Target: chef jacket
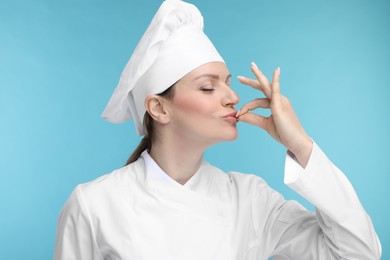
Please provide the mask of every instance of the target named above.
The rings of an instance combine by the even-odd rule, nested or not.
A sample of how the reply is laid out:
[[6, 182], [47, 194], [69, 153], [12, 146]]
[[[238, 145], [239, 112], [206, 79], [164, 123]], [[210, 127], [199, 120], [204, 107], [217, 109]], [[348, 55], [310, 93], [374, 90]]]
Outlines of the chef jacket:
[[232, 172], [226, 173], [204, 161], [197, 172], [183, 185], [170, 178], [145, 151], [137, 161], [91, 182], [79, 185], [74, 190], [61, 212], [57, 225], [57, 233], [54, 260], [76, 259], [85, 260], [93, 259], [154, 260], [247, 260], [286, 259], [380, 259], [381, 247], [370, 218], [363, 208], [352, 186], [345, 176], [326, 156], [315, 143], [307, 167], [303, 169], [297, 162], [292, 154], [287, 153], [285, 165], [285, 183], [317, 207], [315, 213], [309, 212], [297, 202], [285, 200], [282, 195], [270, 188], [263, 179], [255, 175]]

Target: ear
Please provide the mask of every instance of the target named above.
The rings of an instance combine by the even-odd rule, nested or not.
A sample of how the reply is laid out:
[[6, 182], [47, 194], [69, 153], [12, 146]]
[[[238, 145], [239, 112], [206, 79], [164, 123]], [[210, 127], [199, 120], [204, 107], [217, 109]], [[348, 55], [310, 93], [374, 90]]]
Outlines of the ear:
[[169, 116], [169, 114], [167, 109], [166, 102], [167, 102], [163, 97], [155, 95], [152, 95], [147, 97], [145, 101], [145, 105], [146, 109], [152, 118], [156, 121], [162, 124], [166, 124], [170, 121]]

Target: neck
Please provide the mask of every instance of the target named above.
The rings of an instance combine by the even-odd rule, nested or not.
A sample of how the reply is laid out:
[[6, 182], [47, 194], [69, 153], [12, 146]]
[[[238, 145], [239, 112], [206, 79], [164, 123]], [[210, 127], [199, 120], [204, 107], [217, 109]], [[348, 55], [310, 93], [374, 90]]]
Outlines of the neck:
[[163, 171], [173, 179], [182, 185], [186, 183], [196, 172], [199, 168], [201, 164], [203, 158], [203, 154], [206, 147], [201, 146], [195, 142], [192, 144], [178, 140], [178, 138], [163, 138], [155, 138], [159, 140], [157, 140], [153, 143], [152, 148], [149, 154], [155, 161]]

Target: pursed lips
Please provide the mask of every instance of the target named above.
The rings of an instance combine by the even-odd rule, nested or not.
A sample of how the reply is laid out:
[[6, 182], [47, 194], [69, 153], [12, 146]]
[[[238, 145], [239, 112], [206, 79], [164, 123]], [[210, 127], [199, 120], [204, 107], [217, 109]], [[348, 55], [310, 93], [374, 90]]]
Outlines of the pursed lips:
[[236, 122], [238, 121], [236, 117], [237, 111], [234, 111], [224, 116], [223, 118], [228, 120], [232, 122]]

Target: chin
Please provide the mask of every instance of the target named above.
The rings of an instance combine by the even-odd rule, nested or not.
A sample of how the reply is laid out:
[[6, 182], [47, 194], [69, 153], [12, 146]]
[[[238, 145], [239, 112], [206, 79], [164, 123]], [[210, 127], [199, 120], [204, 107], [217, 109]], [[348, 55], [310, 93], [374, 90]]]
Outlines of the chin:
[[237, 129], [235, 129], [226, 133], [225, 134], [221, 139], [223, 139], [220, 141], [232, 141], [236, 140], [238, 136], [238, 132]]

